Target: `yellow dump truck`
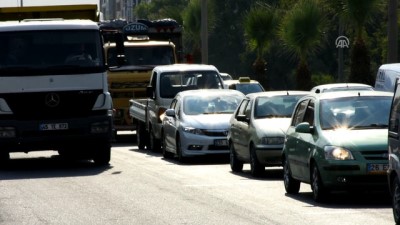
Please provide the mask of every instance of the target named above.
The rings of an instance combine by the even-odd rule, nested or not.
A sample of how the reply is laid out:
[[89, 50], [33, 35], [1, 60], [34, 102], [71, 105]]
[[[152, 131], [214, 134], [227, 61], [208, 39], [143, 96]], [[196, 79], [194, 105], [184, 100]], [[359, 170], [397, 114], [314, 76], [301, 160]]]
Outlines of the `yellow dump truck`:
[[75, 19], [86, 19], [91, 20], [96, 22], [99, 21], [99, 12], [96, 4], [80, 4], [76, 5], [65, 5], [43, 6], [15, 7], [10, 7], [0, 8], [0, 21], [20, 21], [26, 19], [47, 19], [52, 18]]
[[137, 121], [129, 115], [129, 99], [137, 99], [146, 98], [146, 88], [149, 82], [152, 70], [155, 66], [162, 65], [174, 64], [182, 61], [182, 44], [181, 42], [182, 28], [175, 20], [169, 19], [163, 19], [154, 21], [140, 20], [130, 23], [122, 20], [106, 21], [100, 22], [100, 27], [103, 33], [103, 38], [105, 42], [104, 48], [106, 55], [106, 60], [109, 68], [108, 73], [108, 78], [109, 90], [113, 99], [114, 115], [114, 121], [115, 135], [119, 131], [131, 131], [136, 130], [137, 125]]

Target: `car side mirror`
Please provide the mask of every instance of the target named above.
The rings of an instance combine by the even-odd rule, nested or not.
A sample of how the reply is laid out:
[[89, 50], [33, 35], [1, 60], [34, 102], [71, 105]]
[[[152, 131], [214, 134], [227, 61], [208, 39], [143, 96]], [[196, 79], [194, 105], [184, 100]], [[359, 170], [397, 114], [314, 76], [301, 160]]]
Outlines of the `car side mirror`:
[[295, 127], [295, 131], [298, 133], [312, 133], [313, 131], [313, 129], [308, 122], [303, 122], [299, 124]]
[[248, 124], [249, 120], [246, 116], [247, 115], [237, 115], [236, 118], [237, 120], [243, 122], [247, 122]]
[[175, 110], [173, 109], [168, 109], [165, 111], [165, 115], [171, 117], [175, 117]]

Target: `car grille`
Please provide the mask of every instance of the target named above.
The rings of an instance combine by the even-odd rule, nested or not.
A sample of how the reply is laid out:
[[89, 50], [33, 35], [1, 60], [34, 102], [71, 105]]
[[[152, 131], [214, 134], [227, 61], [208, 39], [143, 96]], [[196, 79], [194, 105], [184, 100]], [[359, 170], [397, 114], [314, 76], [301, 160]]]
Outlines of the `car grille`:
[[222, 136], [226, 137], [227, 135], [227, 131], [225, 130], [203, 130], [204, 135], [209, 136], [215, 137]]
[[362, 151], [360, 152], [366, 160], [388, 160], [388, 155], [387, 150], [377, 150], [375, 151]]

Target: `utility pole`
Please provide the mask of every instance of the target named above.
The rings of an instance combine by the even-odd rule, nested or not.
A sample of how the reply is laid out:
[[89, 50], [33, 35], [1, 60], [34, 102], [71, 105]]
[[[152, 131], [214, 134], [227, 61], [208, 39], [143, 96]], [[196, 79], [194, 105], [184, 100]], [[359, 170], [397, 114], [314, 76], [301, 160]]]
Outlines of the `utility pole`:
[[202, 63], [204, 64], [208, 64], [208, 27], [207, 22], [208, 24], [207, 15], [208, 17], [207, 8], [207, 0], [201, 0], [201, 50]]
[[388, 54], [387, 63], [392, 63], [397, 62], [398, 58], [398, 50], [397, 38], [398, 34], [397, 17], [397, 0], [389, 0], [388, 3]]
[[23, 0], [20, 0], [21, 6], [22, 8], [23, 6]]

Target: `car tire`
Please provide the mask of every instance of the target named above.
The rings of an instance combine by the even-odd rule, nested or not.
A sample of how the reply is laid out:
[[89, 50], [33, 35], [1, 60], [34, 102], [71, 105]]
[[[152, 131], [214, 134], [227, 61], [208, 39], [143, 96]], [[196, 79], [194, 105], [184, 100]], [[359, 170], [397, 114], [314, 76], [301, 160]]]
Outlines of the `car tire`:
[[161, 141], [157, 139], [152, 131], [150, 131], [150, 143], [151, 147], [150, 145], [152, 151], [155, 152], [160, 152], [161, 148]]
[[319, 170], [317, 165], [314, 163], [312, 167], [312, 174], [311, 186], [313, 193], [313, 199], [317, 202], [324, 202], [326, 199], [328, 192], [328, 190], [324, 186], [322, 182]]
[[250, 150], [250, 163], [251, 175], [254, 177], [258, 177], [262, 175], [265, 171], [265, 166], [264, 166], [260, 164], [258, 159], [253, 145], [251, 145]]
[[93, 160], [96, 166], [103, 166], [108, 165], [111, 158], [111, 145], [107, 145], [107, 144], [104, 146], [98, 146], [94, 153], [93, 154]]
[[392, 190], [393, 190], [392, 197], [392, 205], [394, 220], [396, 224], [400, 224], [400, 182], [398, 177], [397, 174], [394, 180], [393, 179]]
[[176, 148], [178, 159], [179, 162], [184, 163], [186, 162], [186, 157], [184, 156], [183, 155], [182, 151], [180, 138], [178, 134], [176, 137]]
[[146, 130], [145, 125], [143, 122], [138, 122], [137, 125], [136, 135], [137, 141], [138, 149], [143, 150], [148, 146], [148, 134]]
[[164, 132], [162, 132], [162, 148], [163, 158], [168, 159], [168, 158], [172, 158], [172, 153], [167, 151], [166, 148], [166, 140]]
[[235, 172], [242, 172], [243, 168], [243, 162], [239, 161], [237, 158], [237, 156], [232, 142], [230, 145], [230, 166], [232, 171]]
[[300, 181], [294, 179], [291, 174], [289, 164], [287, 158], [285, 157], [283, 161], [283, 173], [284, 177], [283, 177], [285, 189], [288, 194], [298, 194], [300, 189]]

